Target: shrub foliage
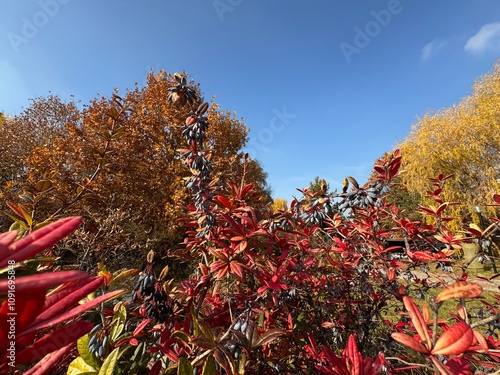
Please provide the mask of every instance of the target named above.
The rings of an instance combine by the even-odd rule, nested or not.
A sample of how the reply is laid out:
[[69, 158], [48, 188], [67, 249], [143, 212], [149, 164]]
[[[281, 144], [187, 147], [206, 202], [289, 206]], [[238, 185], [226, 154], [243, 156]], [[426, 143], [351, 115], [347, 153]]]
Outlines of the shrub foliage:
[[[77, 341], [77, 355], [68, 366], [68, 374], [286, 374], [371, 375], [402, 372], [420, 374], [462, 374], [483, 373], [498, 368], [500, 343], [498, 326], [500, 294], [482, 292], [498, 275], [472, 281], [467, 274], [470, 263], [457, 258], [457, 252], [465, 241], [478, 243], [476, 257], [484, 256], [484, 244], [500, 228], [494, 219], [487, 229], [473, 224], [461, 233], [450, 232], [449, 202], [442, 200], [441, 193], [451, 177], [442, 175], [432, 178], [428, 194], [433, 204], [419, 209], [429, 220], [417, 221], [402, 214], [395, 201], [386, 199], [398, 176], [402, 160], [399, 149], [387, 154], [375, 163], [373, 176], [364, 186], [349, 175], [340, 193], [329, 193], [326, 184], [302, 190], [303, 197], [292, 201], [286, 209], [272, 210], [262, 204], [263, 190], [250, 172], [253, 161], [246, 155], [241, 158], [241, 174], [231, 174], [232, 179], [218, 175], [216, 163], [210, 156], [213, 107], [201, 98], [198, 89], [177, 74], [167, 96], [180, 114], [175, 127], [178, 140], [175, 152], [185, 170], [176, 170], [191, 199], [178, 225], [185, 228], [183, 246], [169, 249], [172, 261], [184, 264], [186, 276], [181, 278], [168, 267], [160, 267], [162, 252], [149, 251], [139, 274], [130, 285], [130, 295], [115, 304], [113, 309], [102, 308], [94, 313], [95, 327]], [[104, 140], [112, 140], [119, 130], [113, 123], [124, 107], [119, 105], [114, 120], [102, 117], [112, 131]], [[10, 204], [18, 219], [27, 218], [22, 205]], [[100, 273], [109, 284], [117, 277], [101, 266]], [[500, 205], [500, 196], [493, 195], [489, 204]], [[34, 192], [50, 189], [45, 184]], [[119, 275], [130, 275], [133, 271], [122, 271]]]

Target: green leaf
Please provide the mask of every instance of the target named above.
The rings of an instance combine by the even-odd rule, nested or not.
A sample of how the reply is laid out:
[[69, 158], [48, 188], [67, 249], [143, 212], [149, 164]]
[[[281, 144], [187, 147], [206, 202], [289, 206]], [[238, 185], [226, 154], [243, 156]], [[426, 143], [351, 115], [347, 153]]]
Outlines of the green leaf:
[[70, 363], [68, 368], [67, 371], [67, 375], [96, 375], [98, 374], [97, 369], [96, 369], [84, 361], [82, 357], [78, 357]]
[[99, 371], [98, 375], [112, 375], [114, 374], [120, 348], [115, 348], [109, 355], [104, 362], [102, 366]]
[[217, 373], [216, 365], [215, 360], [212, 354], [210, 354], [205, 362], [203, 369], [202, 375], [216, 375]]
[[101, 362], [96, 356], [91, 353], [89, 349], [89, 344], [90, 336], [91, 335], [87, 334], [78, 339], [77, 342], [77, 349], [81, 359], [88, 365], [96, 368], [100, 368]]
[[112, 327], [110, 335], [111, 341], [116, 342], [120, 335], [123, 331], [125, 325], [127, 314], [126, 308], [121, 304], [116, 312], [113, 317], [112, 323]]
[[180, 375], [193, 375], [193, 369], [192, 365], [189, 360], [184, 357], [181, 357], [178, 364], [178, 370], [177, 374]]

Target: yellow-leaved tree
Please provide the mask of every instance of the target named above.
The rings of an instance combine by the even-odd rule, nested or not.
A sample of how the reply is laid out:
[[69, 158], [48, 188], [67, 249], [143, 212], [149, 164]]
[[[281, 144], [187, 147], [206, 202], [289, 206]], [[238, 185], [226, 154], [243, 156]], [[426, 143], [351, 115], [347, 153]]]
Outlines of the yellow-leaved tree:
[[[402, 152], [404, 173], [400, 174], [402, 182], [410, 193], [417, 193], [421, 198], [424, 205], [436, 204], [426, 191], [431, 190], [430, 178], [435, 178], [440, 174], [452, 176], [445, 184], [441, 197], [448, 202], [458, 202], [462, 204], [450, 206], [447, 213], [460, 219], [449, 224], [451, 229], [457, 229], [467, 225], [472, 221], [478, 222], [478, 218], [474, 213], [474, 207], [492, 203], [491, 197], [495, 193], [499, 193], [500, 165], [500, 62], [497, 62], [489, 73], [479, 78], [473, 86], [473, 92], [458, 104], [451, 107], [427, 114], [415, 124], [410, 134], [399, 146]], [[486, 215], [495, 215], [495, 209], [491, 207], [483, 207]]]

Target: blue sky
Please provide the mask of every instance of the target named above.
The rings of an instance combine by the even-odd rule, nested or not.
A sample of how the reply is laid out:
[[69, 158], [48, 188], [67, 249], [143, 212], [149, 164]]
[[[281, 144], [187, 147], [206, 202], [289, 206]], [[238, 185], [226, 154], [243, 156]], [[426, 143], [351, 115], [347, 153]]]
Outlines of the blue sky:
[[176, 1], [88, 0], [2, 0], [0, 4], [0, 109], [13, 116], [29, 105], [28, 99], [53, 93], [69, 100], [71, 95], [85, 103], [99, 95], [109, 96], [116, 86], [123, 92], [137, 82], [142, 86], [149, 71], [163, 69], [171, 73], [184, 70], [200, 83], [207, 99], [214, 95], [221, 106], [237, 113], [250, 128], [249, 153], [260, 160], [268, 174], [274, 197], [290, 198], [317, 176], [324, 178], [337, 189], [345, 176], [350, 175], [363, 182], [370, 172], [373, 162], [407, 136], [417, 118], [427, 112], [452, 105], [471, 92], [472, 85], [479, 76], [489, 72], [496, 58], [500, 57], [500, 2], [496, 0], [455, 1], [407, 0], [320, 0], [307, 2], [296, 0], [180, 0]]

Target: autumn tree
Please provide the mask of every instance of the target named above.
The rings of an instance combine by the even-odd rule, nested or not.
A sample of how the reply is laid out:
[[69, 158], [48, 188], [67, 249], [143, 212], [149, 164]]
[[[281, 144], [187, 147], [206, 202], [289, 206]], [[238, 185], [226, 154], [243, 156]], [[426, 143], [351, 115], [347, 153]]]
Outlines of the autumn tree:
[[288, 207], [287, 200], [283, 198], [275, 198], [271, 206], [271, 211], [272, 213], [276, 213], [279, 211], [283, 211], [287, 210]]
[[[183, 213], [190, 197], [185, 185], [185, 178], [189, 173], [179, 159], [178, 149], [185, 145], [181, 127], [191, 107], [204, 100], [201, 90], [194, 82], [185, 83], [192, 94], [192, 102], [182, 103], [172, 98], [172, 88], [179, 84], [177, 76], [161, 71], [149, 74], [145, 88], [136, 87], [119, 96], [117, 90], [111, 98], [96, 98], [79, 110], [74, 102], [65, 103], [55, 96], [36, 99], [28, 109], [13, 120], [19, 132], [11, 130], [7, 135], [9, 142], [17, 145], [18, 139], [25, 140], [25, 146], [15, 158], [21, 161], [17, 178], [5, 184], [11, 189], [3, 197], [14, 201], [19, 194], [23, 195], [26, 186], [32, 186], [42, 179], [52, 182], [50, 195], [38, 209], [39, 215], [33, 219], [40, 222], [64, 206], [64, 215], [76, 214], [85, 216], [84, 227], [77, 234], [80, 243], [65, 244], [81, 263], [89, 259], [91, 264], [104, 260], [109, 267], [123, 266], [135, 259], [143, 259], [143, 255], [152, 248], [166, 256], [168, 250], [182, 241], [184, 230], [178, 220]], [[267, 190], [266, 175], [257, 161], [244, 157], [242, 150], [246, 144], [248, 129], [244, 123], [212, 101], [208, 115], [210, 123], [206, 141], [213, 174], [218, 178], [217, 189], [223, 192], [229, 179], [254, 181], [259, 192]]]
[[[461, 218], [461, 222], [451, 223], [452, 227], [458, 228], [472, 220], [477, 220], [473, 214], [473, 207], [488, 202], [492, 194], [499, 192], [500, 164], [500, 62], [496, 62], [491, 72], [478, 79], [473, 87], [473, 93], [454, 106], [427, 114], [415, 124], [410, 134], [400, 145], [403, 156], [403, 166], [404, 172], [400, 174], [402, 181], [409, 193], [420, 195], [423, 204], [431, 204], [431, 199], [425, 192], [431, 188], [429, 179], [441, 175], [453, 175], [448, 180], [442, 193], [442, 198], [449, 202], [462, 202], [463, 204], [450, 207], [449, 215]], [[495, 209], [489, 208], [488, 214], [493, 215]]]

